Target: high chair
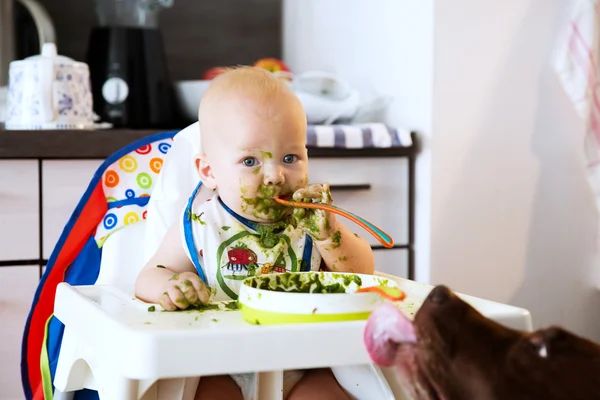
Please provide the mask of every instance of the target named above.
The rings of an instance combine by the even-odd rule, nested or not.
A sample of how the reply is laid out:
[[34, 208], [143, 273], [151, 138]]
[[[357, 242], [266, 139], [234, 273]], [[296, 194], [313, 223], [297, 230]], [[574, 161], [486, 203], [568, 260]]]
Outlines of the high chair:
[[[147, 305], [133, 298], [133, 285], [137, 275], [179, 213], [198, 180], [192, 159], [199, 151], [199, 129], [196, 123], [180, 132], [167, 132], [135, 143], [112, 156], [101, 166], [61, 236], [37, 291], [24, 333], [22, 373], [26, 399], [89, 399], [98, 398], [111, 400], [126, 399], [192, 399], [200, 375], [259, 371], [254, 399], [267, 400], [281, 398], [283, 369], [331, 366], [340, 385], [355, 399], [400, 399], [404, 394], [391, 369], [381, 369], [371, 364], [361, 339], [365, 321], [277, 326], [256, 326], [244, 323], [237, 311], [195, 316], [187, 313], [150, 313]], [[484, 314], [499, 322], [517, 329], [531, 330], [531, 316], [525, 310], [468, 296], [462, 296]], [[408, 293], [407, 312], [414, 312], [432, 287], [389, 275]], [[118, 166], [126, 172], [142, 165], [142, 160], [149, 166], [137, 177], [143, 190], [135, 192], [123, 185], [125, 174], [114, 174]], [[267, 357], [247, 348], [258, 343], [273, 349], [274, 356]], [[161, 344], [166, 339], [185, 347], [185, 352], [169, 350]], [[228, 343], [220, 354], [216, 343]], [[132, 162], [131, 154], [140, 157]], [[200, 194], [209, 197], [208, 191]]]

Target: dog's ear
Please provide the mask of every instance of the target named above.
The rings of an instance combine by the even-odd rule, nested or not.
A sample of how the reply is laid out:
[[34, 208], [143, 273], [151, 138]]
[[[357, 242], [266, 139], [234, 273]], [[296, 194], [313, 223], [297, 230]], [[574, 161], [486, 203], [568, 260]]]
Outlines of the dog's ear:
[[546, 337], [539, 331], [534, 333], [529, 337], [529, 341], [535, 353], [539, 357], [544, 359], [548, 358], [549, 354], [549, 348]]
[[597, 343], [557, 326], [551, 326], [545, 329], [541, 329], [534, 333], [532, 337], [537, 336], [541, 337], [533, 340], [537, 343], [544, 343], [545, 345], [547, 354], [555, 357], [561, 354], [576, 354], [580, 357], [588, 357], [596, 360], [600, 358], [600, 347]]
[[573, 335], [557, 326], [553, 326], [536, 331], [528, 338], [536, 354], [541, 358], [548, 358], [551, 354], [555, 354], [561, 350], [565, 345], [569, 348], [569, 336]]

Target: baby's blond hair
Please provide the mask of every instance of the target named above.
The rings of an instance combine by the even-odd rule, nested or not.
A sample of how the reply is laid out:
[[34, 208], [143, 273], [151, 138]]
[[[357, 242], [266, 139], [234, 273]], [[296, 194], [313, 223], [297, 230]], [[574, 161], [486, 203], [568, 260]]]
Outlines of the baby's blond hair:
[[203, 96], [199, 107], [198, 116], [201, 133], [201, 138], [203, 149], [205, 149], [205, 138], [211, 133], [206, 121], [214, 117], [216, 112], [215, 105], [221, 103], [227, 103], [227, 101], [235, 98], [244, 97], [258, 104], [266, 104], [275, 101], [276, 103], [281, 95], [291, 95], [295, 97], [292, 90], [288, 87], [284, 80], [280, 79], [272, 73], [261, 68], [246, 66], [237, 66], [235, 67], [227, 67], [225, 71], [213, 79], [209, 87]]

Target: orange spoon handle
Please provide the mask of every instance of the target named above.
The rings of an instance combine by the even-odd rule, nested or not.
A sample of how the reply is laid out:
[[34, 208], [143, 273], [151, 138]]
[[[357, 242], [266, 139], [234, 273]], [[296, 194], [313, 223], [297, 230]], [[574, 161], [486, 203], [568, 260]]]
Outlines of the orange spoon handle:
[[300, 208], [319, 209], [329, 211], [344, 217], [354, 222], [373, 235], [385, 248], [391, 248], [394, 246], [394, 242], [390, 235], [385, 232], [384, 231], [368, 221], [350, 212], [335, 206], [321, 203], [298, 202], [286, 200], [279, 197], [274, 197], [274, 200], [279, 203], [286, 206]]
[[389, 300], [394, 301], [403, 301], [406, 297], [406, 293], [400, 289], [392, 288], [387, 290], [379, 286], [372, 286], [370, 287], [359, 288], [356, 292], [358, 293], [365, 292], [374, 292], [379, 294], [383, 297]]

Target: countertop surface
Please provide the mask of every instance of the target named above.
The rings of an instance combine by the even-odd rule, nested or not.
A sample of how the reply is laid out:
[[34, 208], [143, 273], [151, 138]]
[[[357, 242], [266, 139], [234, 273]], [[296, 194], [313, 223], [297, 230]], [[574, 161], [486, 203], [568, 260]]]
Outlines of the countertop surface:
[[[134, 130], [122, 129], [89, 131], [85, 130], [47, 130], [13, 131], [0, 129], [0, 159], [104, 159], [119, 149], [141, 138], [157, 133], [162, 130]], [[418, 146], [416, 134], [412, 131], [411, 135], [413, 144], [409, 147], [349, 149], [308, 147], [309, 157], [332, 157], [336, 158], [351, 157], [408, 157], [416, 154]], [[161, 131], [169, 131], [167, 128]]]

